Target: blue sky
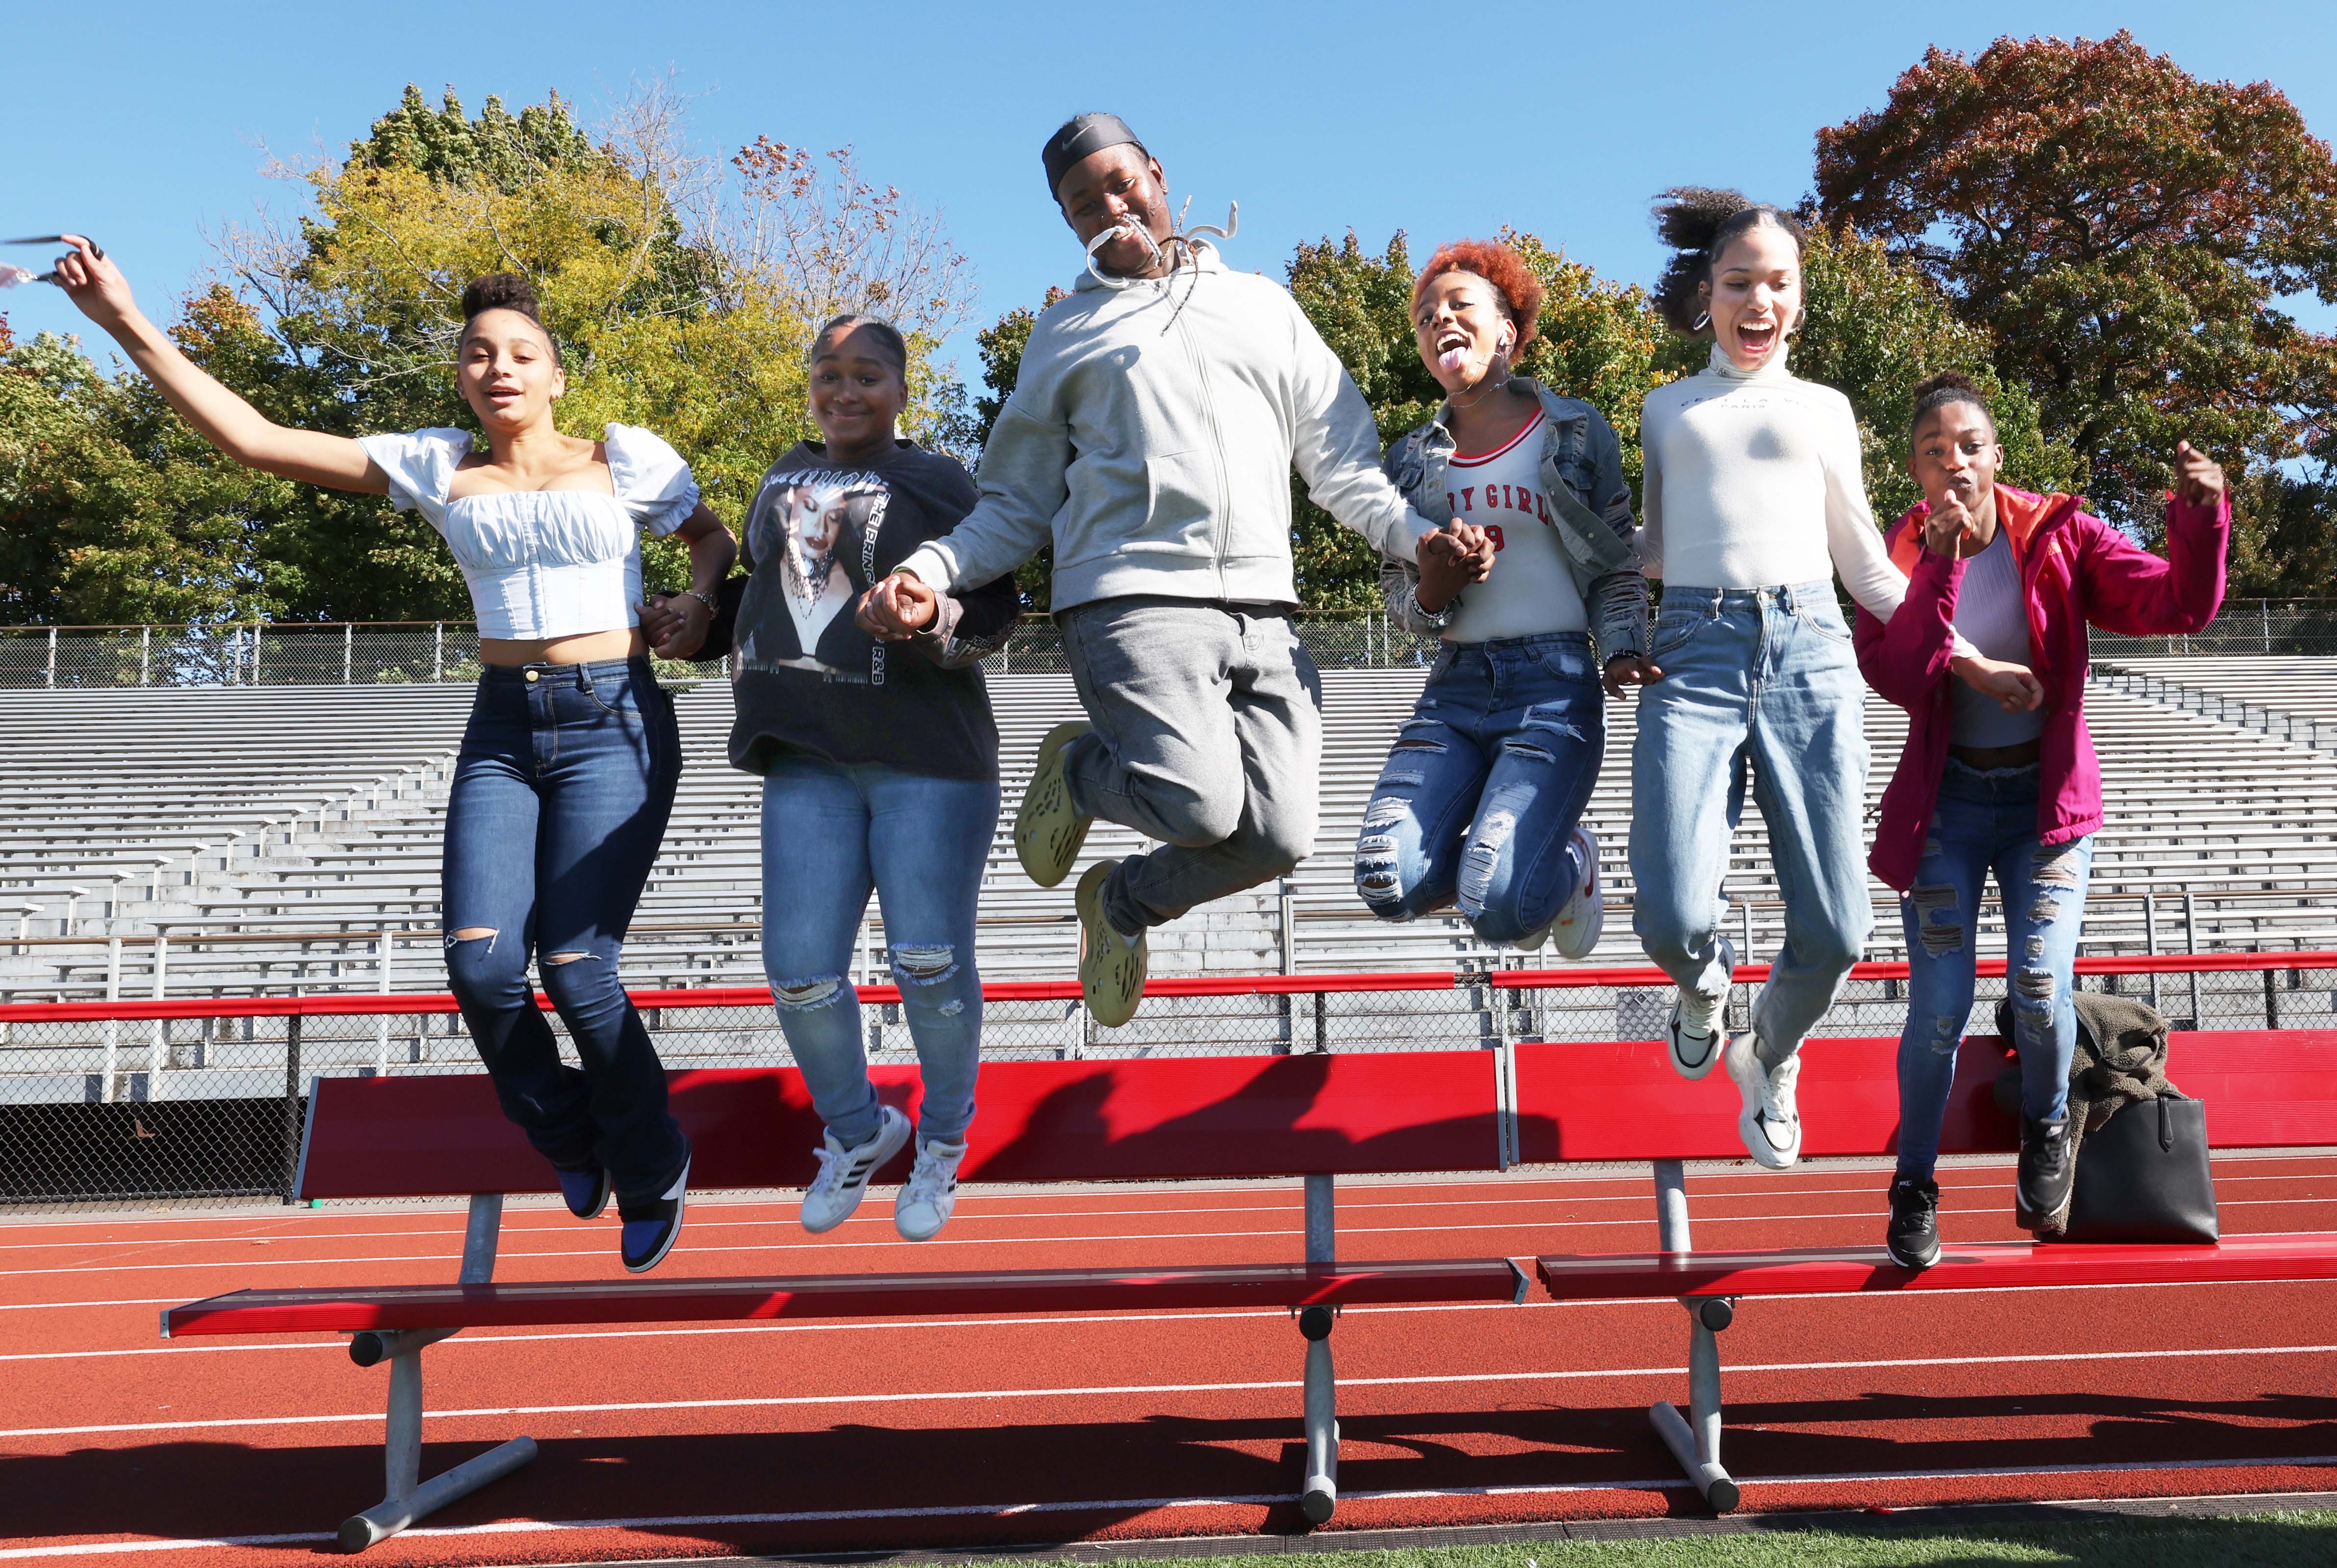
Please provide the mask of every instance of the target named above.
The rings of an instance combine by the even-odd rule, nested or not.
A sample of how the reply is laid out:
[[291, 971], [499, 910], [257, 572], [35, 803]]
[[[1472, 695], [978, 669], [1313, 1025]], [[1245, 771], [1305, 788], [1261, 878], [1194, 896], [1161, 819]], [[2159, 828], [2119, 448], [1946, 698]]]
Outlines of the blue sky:
[[[2323, 139], [2337, 136], [2337, 23], [2326, 0], [2296, 3], [1858, 5], [1229, 5], [1205, 0], [1100, 5], [608, 4], [128, 5], [16, 7], [5, 24], [9, 90], [0, 108], [0, 235], [85, 228], [122, 259], [152, 309], [189, 289], [210, 262], [202, 230], [249, 215], [259, 201], [294, 211], [297, 192], [259, 174], [265, 154], [338, 151], [415, 82], [433, 103], [449, 83], [473, 111], [492, 92], [515, 107], [556, 88], [591, 114], [638, 77], [673, 74], [704, 150], [727, 152], [759, 133], [812, 148], [854, 144], [868, 174], [944, 212], [977, 267], [985, 320], [1074, 273], [1080, 257], [1046, 196], [1036, 149], [1068, 113], [1109, 106], [1132, 122], [1208, 221], [1242, 202], [1233, 263], [1277, 272], [1297, 241], [1354, 229], [1374, 248], [1401, 227], [1421, 246], [1509, 223], [1540, 233], [1609, 275], [1648, 280], [1661, 260], [1645, 217], [1650, 193], [1677, 182], [1731, 184], [1785, 202], [1809, 189], [1814, 131], [1877, 104], [1929, 44], [1975, 53], [2000, 34], [2100, 37], [2124, 25], [2202, 77], [2275, 82]], [[33, 287], [0, 295], [19, 334], [79, 324], [61, 295]], [[953, 344], [971, 379], [979, 367], [963, 335]], [[2306, 318], [2337, 328], [2337, 311], [2308, 304]]]

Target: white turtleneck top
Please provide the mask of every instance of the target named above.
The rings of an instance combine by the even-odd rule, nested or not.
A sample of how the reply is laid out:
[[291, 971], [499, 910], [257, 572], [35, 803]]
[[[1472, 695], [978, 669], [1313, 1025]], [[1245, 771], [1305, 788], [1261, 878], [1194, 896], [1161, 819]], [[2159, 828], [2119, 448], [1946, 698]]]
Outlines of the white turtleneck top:
[[1706, 371], [1657, 389], [1645, 399], [1641, 432], [1644, 458], [1643, 561], [1648, 575], [1689, 587], [1747, 589], [1822, 581], [1838, 573], [1855, 602], [1886, 621], [1905, 596], [1906, 580], [1890, 562], [1863, 491], [1860, 437], [1850, 403], [1838, 390], [1791, 376], [1783, 348], [1755, 372], [1740, 369], [1716, 344]]

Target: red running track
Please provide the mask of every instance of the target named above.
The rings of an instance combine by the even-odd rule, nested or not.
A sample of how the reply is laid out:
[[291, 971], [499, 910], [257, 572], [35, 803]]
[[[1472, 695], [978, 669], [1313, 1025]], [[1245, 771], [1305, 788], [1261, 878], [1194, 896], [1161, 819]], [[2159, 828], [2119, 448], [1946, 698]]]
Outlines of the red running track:
[[[426, 1475], [523, 1431], [543, 1446], [535, 1463], [367, 1554], [382, 1563], [471, 1564], [1296, 1530], [1300, 1336], [1280, 1313], [1173, 1313], [1147, 1318], [1025, 1318], [470, 1332], [427, 1351]], [[2010, 1290], [1745, 1302], [1723, 1340], [1730, 1465], [1752, 1510], [2327, 1488], [2337, 1455], [2337, 1289], [2322, 1284]], [[247, 1285], [442, 1281], [455, 1273], [460, 1212], [336, 1209], [0, 1225], [0, 1561], [216, 1568], [308, 1563], [341, 1517], [376, 1500], [386, 1368], [356, 1369], [337, 1337], [160, 1342], [159, 1308]], [[1685, 1317], [1673, 1302], [1553, 1303], [1349, 1310], [1335, 1331], [1345, 1441], [1336, 1530], [1697, 1512], [1648, 1423], [1648, 1402], [1685, 1396]], [[944, 1236], [915, 1252], [892, 1234], [886, 1191], [830, 1237], [807, 1237], [787, 1204], [699, 1202], [667, 1271], [715, 1275], [924, 1267], [1237, 1261], [1296, 1257], [1302, 1218], [1295, 1184], [966, 1195]], [[1653, 1250], [1650, 1183], [1641, 1176], [1354, 1182], [1338, 1194], [1343, 1258]], [[1817, 1167], [1774, 1177], [1745, 1167], [1690, 1178], [1697, 1238], [1708, 1246], [1847, 1245], [1877, 1239], [1885, 1172]], [[2227, 1234], [2337, 1229], [2337, 1155], [2220, 1161], [2216, 1175]], [[538, 1208], [507, 1213], [499, 1279], [615, 1278], [613, 1226]], [[1953, 1236], [2012, 1238], [2009, 1167], [1944, 1171], [1943, 1223]]]

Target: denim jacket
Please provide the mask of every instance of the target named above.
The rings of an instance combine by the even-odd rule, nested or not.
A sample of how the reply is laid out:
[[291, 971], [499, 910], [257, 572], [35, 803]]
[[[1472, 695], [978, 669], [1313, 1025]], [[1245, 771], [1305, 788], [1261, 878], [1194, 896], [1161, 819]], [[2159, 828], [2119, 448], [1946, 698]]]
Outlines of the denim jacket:
[[[1547, 416], [1539, 467], [1555, 517], [1554, 527], [1590, 622], [1600, 662], [1647, 651], [1648, 617], [1646, 579], [1639, 570], [1638, 536], [1621, 466], [1619, 442], [1609, 423], [1588, 403], [1557, 395], [1529, 377], [1509, 381], [1509, 390], [1538, 398]], [[1393, 442], [1384, 463], [1389, 477], [1414, 510], [1439, 526], [1451, 520], [1445, 466], [1456, 446], [1447, 426], [1449, 402], [1432, 419]], [[1382, 564], [1382, 590], [1391, 621], [1422, 635], [1438, 634], [1447, 617], [1432, 617], [1417, 604], [1418, 567], [1412, 559], [1386, 555]]]

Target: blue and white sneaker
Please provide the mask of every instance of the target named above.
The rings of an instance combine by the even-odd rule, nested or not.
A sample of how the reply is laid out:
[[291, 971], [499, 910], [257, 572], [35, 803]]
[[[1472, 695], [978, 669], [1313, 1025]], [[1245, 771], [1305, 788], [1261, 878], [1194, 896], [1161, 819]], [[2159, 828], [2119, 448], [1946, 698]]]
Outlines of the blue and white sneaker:
[[628, 1272], [644, 1272], [655, 1267], [670, 1252], [681, 1229], [689, 1171], [687, 1155], [682, 1169], [666, 1192], [655, 1199], [635, 1202], [620, 1199], [621, 1259]]
[[582, 1171], [561, 1170], [557, 1171], [560, 1191], [568, 1210], [576, 1218], [588, 1220], [598, 1218], [605, 1210], [612, 1194], [612, 1181], [604, 1167]]

